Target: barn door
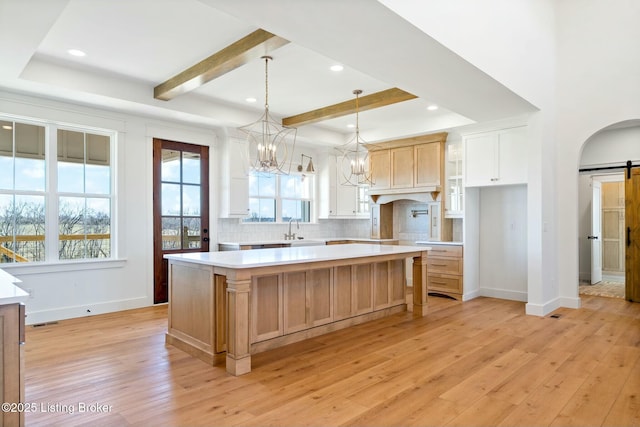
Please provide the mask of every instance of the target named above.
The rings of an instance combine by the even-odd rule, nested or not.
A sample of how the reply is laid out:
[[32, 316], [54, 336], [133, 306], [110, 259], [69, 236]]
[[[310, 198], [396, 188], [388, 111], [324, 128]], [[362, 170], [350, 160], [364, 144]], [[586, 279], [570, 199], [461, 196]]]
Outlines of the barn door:
[[626, 272], [626, 282], [625, 296], [628, 301], [640, 302], [640, 168], [629, 169], [626, 174], [625, 199], [626, 254], [625, 258]]

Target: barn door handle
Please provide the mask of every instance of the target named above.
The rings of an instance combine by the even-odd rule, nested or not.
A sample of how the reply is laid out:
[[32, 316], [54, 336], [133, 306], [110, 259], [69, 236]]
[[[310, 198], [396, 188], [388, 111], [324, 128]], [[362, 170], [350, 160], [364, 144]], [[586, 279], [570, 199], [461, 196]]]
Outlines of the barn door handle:
[[627, 246], [630, 246], [631, 242], [630, 235], [631, 231], [630, 227], [627, 227]]

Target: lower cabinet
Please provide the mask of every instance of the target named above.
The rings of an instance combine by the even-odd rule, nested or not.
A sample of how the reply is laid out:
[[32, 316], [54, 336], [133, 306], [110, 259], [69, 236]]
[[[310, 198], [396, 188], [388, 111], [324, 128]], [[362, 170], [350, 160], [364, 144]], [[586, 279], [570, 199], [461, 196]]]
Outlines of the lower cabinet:
[[435, 293], [444, 294], [460, 300], [463, 292], [463, 247], [459, 245], [437, 245], [433, 245], [427, 256], [427, 268], [428, 274], [427, 287], [429, 293]]
[[[12, 304], [0, 305], [0, 331], [2, 338], [0, 349], [0, 370], [2, 374], [2, 381], [0, 381], [0, 393], [3, 403], [14, 404], [24, 403], [24, 346], [20, 344], [24, 341], [24, 304]], [[23, 411], [14, 410], [0, 412], [0, 426], [24, 426], [24, 421]]]
[[253, 309], [251, 331], [251, 343], [265, 341], [273, 338], [298, 332], [318, 326], [369, 313], [405, 303], [405, 270], [404, 259], [381, 262], [358, 264], [272, 274], [252, 278], [251, 296]]

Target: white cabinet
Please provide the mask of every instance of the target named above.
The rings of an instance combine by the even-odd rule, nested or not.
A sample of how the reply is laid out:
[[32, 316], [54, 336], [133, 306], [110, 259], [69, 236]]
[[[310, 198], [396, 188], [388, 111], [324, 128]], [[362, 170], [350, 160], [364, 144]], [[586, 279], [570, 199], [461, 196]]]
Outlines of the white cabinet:
[[326, 205], [320, 207], [320, 217], [329, 218], [368, 218], [369, 215], [367, 195], [363, 188], [353, 186], [341, 185], [346, 180], [341, 170], [341, 157], [334, 155], [327, 155], [327, 169], [324, 173], [327, 179], [321, 179], [319, 184], [321, 193], [325, 193], [325, 197], [320, 197], [320, 201]]
[[455, 142], [446, 142], [445, 161], [445, 218], [462, 218], [464, 213], [464, 200], [463, 177], [464, 172], [463, 165], [464, 154], [462, 140]]
[[232, 218], [237, 218], [246, 217], [249, 213], [249, 194], [248, 161], [246, 158], [245, 141], [241, 139], [233, 138], [229, 138], [220, 158], [221, 184], [221, 217]]
[[464, 137], [465, 155], [465, 186], [470, 187], [501, 185], [522, 184], [527, 182], [527, 160], [526, 153], [527, 147], [526, 126], [468, 135]]

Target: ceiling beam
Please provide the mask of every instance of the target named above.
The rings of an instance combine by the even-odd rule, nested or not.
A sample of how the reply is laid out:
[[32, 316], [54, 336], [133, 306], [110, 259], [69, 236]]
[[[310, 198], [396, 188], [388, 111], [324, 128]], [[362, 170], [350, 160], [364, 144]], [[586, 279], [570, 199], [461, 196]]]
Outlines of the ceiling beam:
[[[289, 117], [283, 118], [282, 123], [283, 126], [300, 126], [356, 113], [356, 99], [351, 100], [346, 101]], [[393, 104], [417, 98], [416, 96], [397, 88], [393, 88], [360, 97], [358, 103], [358, 111], [360, 112]]]
[[259, 58], [288, 43], [289, 41], [259, 28], [250, 34], [235, 42], [187, 69], [154, 88], [154, 98], [162, 100], [169, 100], [183, 93], [193, 90], [214, 79], [245, 64], [254, 59]]

